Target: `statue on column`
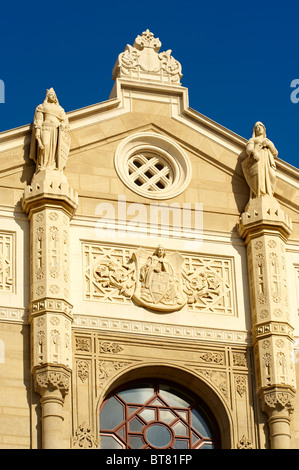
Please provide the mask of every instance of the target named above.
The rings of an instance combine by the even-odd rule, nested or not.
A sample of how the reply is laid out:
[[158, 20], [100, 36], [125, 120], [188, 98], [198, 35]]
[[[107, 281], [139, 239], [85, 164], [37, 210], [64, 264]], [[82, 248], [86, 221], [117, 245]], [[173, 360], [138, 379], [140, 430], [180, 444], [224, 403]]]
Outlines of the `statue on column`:
[[247, 141], [246, 152], [248, 156], [242, 163], [243, 172], [246, 180], [250, 188], [250, 198], [254, 198], [264, 196], [266, 195], [273, 196], [274, 194], [276, 178], [276, 168], [275, 159], [278, 154], [278, 152], [274, 145], [270, 140], [266, 138], [266, 127], [260, 122], [258, 122], [254, 125], [252, 138]]
[[54, 89], [52, 88], [46, 91], [46, 96], [44, 102], [36, 107], [34, 119], [31, 143], [30, 156], [36, 163], [36, 172], [47, 169], [61, 171], [65, 168], [70, 146], [70, 131], [68, 119], [64, 109], [60, 106]]

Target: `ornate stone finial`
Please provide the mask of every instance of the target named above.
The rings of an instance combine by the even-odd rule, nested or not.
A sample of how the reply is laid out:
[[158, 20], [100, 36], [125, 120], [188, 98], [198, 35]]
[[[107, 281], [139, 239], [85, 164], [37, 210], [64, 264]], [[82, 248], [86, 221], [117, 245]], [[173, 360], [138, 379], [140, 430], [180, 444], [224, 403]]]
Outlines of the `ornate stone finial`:
[[148, 30], [137, 36], [133, 46], [127, 45], [124, 52], [120, 54], [113, 70], [113, 79], [120, 77], [136, 80], [156, 81], [176, 84], [180, 84], [180, 80], [182, 76], [180, 63], [171, 56], [171, 49], [165, 52], [159, 53], [161, 45], [159, 38], [155, 38], [153, 33]]
[[276, 168], [275, 159], [278, 154], [278, 152], [274, 145], [270, 140], [266, 138], [266, 128], [260, 121], [254, 125], [252, 138], [248, 140], [246, 148], [247, 158], [242, 163], [242, 167], [245, 178], [250, 188], [250, 199], [267, 195], [272, 197], [274, 194], [276, 178]]
[[133, 47], [134, 47], [139, 50], [143, 50], [145, 48], [152, 48], [157, 53], [159, 52], [161, 45], [159, 38], [154, 38], [154, 34], [147, 29], [147, 30], [143, 32], [141, 36], [139, 34], [136, 38]]
[[64, 109], [60, 106], [54, 89], [52, 88], [46, 90], [46, 96], [44, 102], [37, 106], [34, 117], [30, 153], [30, 157], [36, 162], [36, 172], [47, 169], [50, 170], [57, 170], [61, 171], [65, 168], [70, 146], [70, 132], [68, 119]]

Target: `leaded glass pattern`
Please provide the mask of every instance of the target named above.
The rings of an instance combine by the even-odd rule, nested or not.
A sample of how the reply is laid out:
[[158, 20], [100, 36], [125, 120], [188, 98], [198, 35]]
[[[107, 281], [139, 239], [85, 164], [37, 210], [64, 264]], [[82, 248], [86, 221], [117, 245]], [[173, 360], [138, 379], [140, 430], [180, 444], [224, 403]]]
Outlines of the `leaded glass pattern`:
[[176, 386], [165, 383], [152, 382], [138, 383], [121, 389], [112, 393], [104, 402], [100, 414], [100, 426], [101, 448], [146, 449], [186, 449], [215, 448], [219, 447], [219, 434], [213, 417], [196, 396], [183, 391]]

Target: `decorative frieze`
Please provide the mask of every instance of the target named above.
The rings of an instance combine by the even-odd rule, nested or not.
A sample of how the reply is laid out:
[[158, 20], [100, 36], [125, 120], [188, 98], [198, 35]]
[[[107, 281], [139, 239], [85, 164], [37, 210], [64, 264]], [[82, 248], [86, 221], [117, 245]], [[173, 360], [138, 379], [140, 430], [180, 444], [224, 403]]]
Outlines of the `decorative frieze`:
[[163, 337], [179, 339], [209, 342], [213, 341], [225, 343], [231, 343], [243, 345], [250, 344], [251, 340], [249, 333], [242, 331], [219, 328], [197, 327], [191, 326], [177, 325], [164, 322], [152, 322], [133, 320], [121, 320], [117, 318], [103, 318], [98, 316], [80, 315], [74, 314], [73, 322], [75, 327], [85, 330], [91, 328], [98, 331], [104, 331], [119, 332], [137, 334], [147, 334], [156, 337]]
[[68, 302], [64, 300], [60, 299], [53, 299], [46, 298], [39, 300], [30, 303], [30, 311], [31, 315], [39, 315], [43, 313], [50, 312], [62, 313], [70, 317], [71, 316], [72, 305]]

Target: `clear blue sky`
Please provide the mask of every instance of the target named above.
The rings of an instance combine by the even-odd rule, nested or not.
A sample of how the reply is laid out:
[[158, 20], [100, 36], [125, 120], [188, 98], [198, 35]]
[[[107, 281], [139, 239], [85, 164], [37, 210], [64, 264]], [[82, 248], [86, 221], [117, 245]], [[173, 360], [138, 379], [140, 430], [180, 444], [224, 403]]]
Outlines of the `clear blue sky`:
[[299, 1], [203, 1], [150, 1], [117, 0], [106, 2], [93, 0], [77, 1], [62, 0], [46, 3], [34, 0], [29, 2], [3, 2], [1, 8], [1, 27], [0, 78], [5, 84], [5, 103], [0, 103], [0, 132], [27, 124], [32, 121], [35, 108], [44, 98], [46, 88], [55, 87], [60, 103], [67, 112], [109, 99], [112, 86], [112, 69], [119, 53], [129, 44], [133, 45], [135, 37], [148, 28], [162, 41], [161, 52], [171, 49], [173, 55], [182, 65], [182, 84], [189, 88], [189, 106], [245, 138], [251, 137], [252, 128], [257, 119], [265, 123], [267, 130], [267, 136], [275, 143], [280, 158], [299, 168], [299, 103], [292, 103], [290, 96], [293, 90], [290, 86], [292, 80], [299, 79]]

